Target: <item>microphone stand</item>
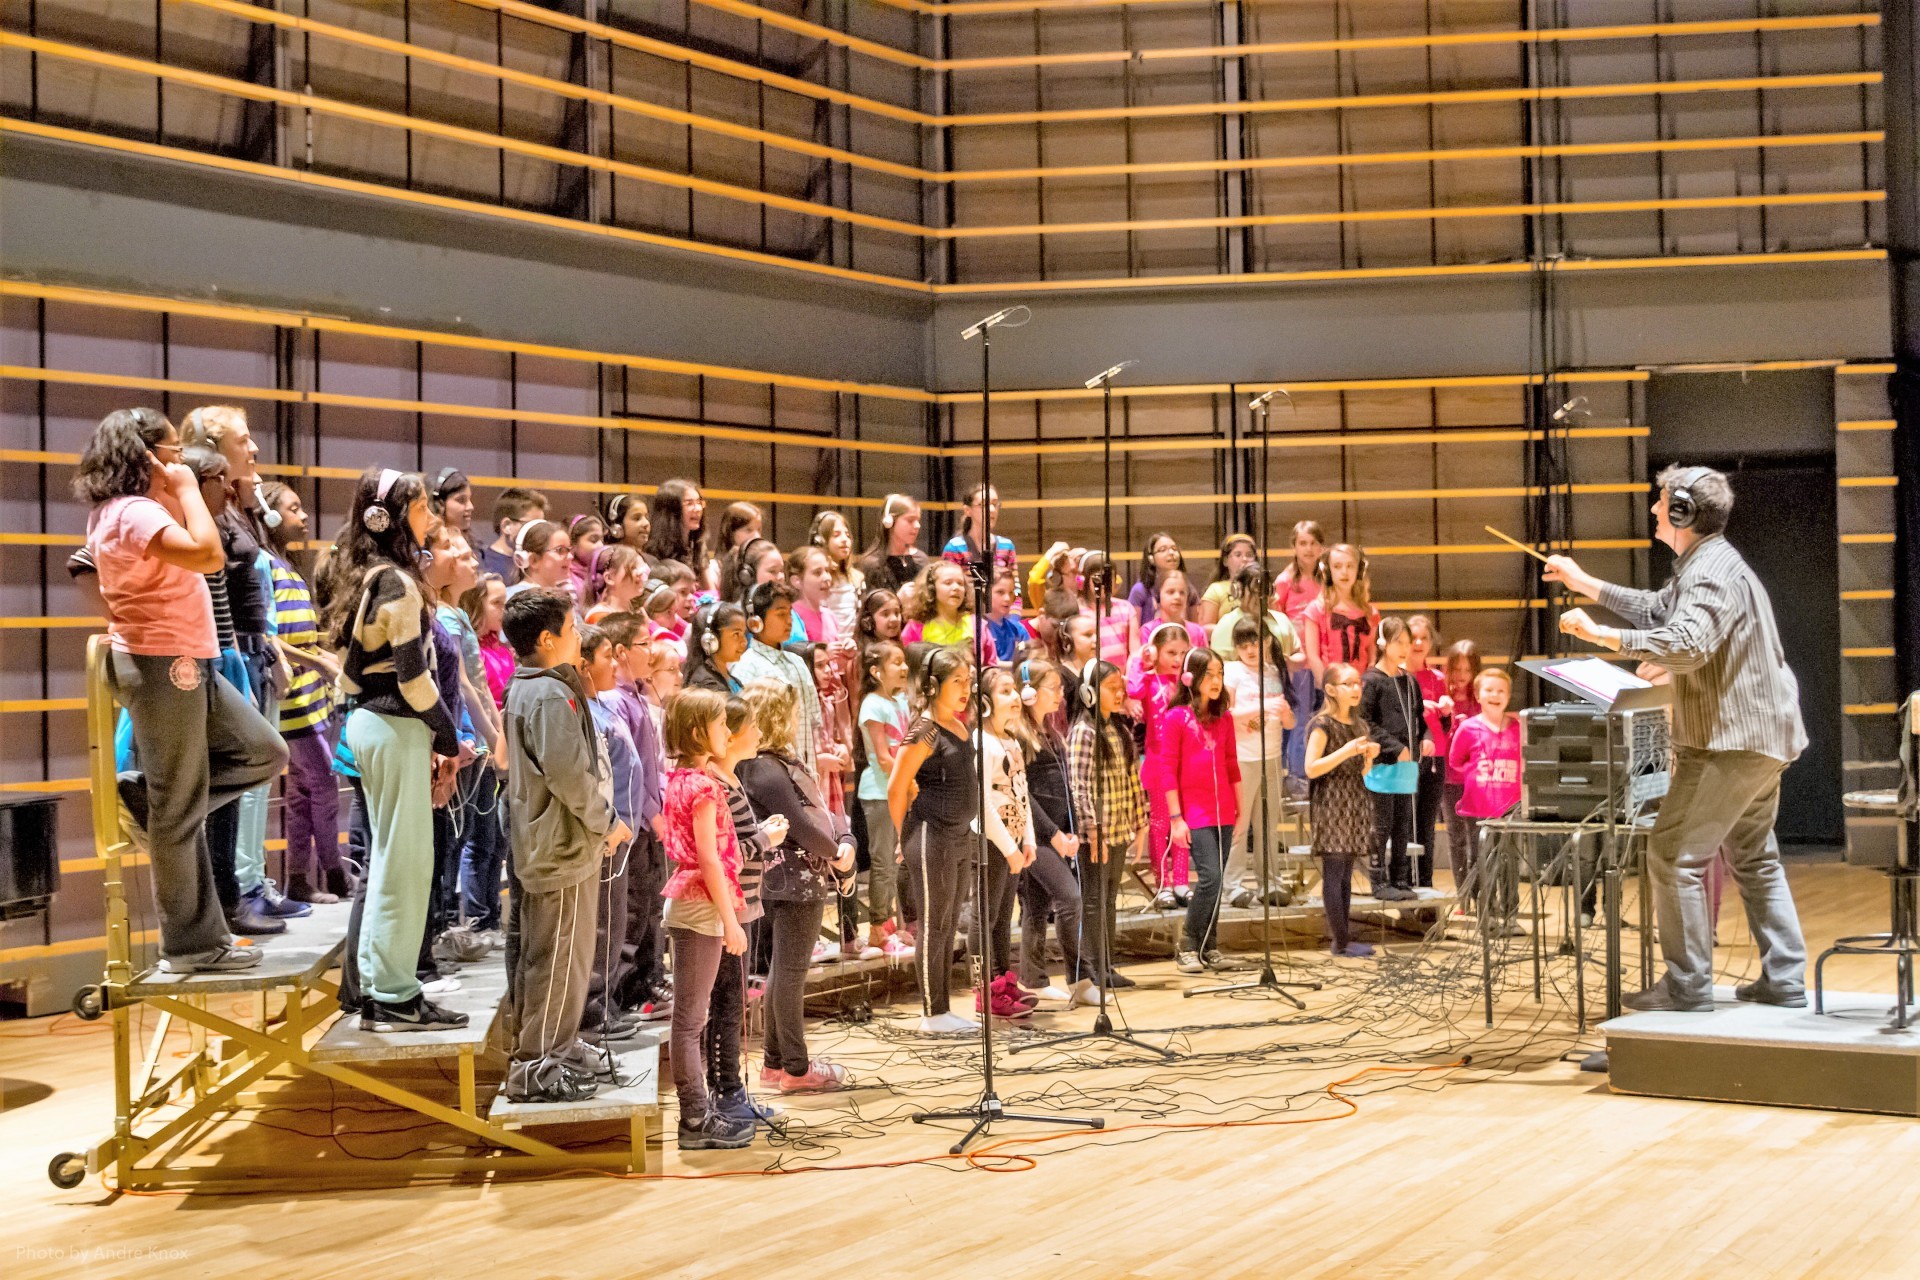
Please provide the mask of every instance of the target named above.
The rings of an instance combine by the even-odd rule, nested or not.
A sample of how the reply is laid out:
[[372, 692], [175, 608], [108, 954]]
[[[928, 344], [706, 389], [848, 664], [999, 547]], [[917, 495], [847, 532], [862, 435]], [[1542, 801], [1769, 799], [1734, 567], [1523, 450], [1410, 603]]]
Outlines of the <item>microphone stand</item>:
[[[1271, 582], [1267, 582], [1265, 597], [1257, 604], [1260, 633], [1256, 671], [1260, 700], [1261, 799], [1259, 825], [1261, 836], [1260, 861], [1263, 949], [1261, 969], [1251, 981], [1184, 990], [1183, 997], [1256, 991], [1277, 997], [1304, 1012], [1306, 1006], [1292, 990], [1318, 991], [1322, 983], [1280, 980], [1274, 968], [1271, 849], [1274, 829], [1271, 811], [1271, 787], [1267, 786], [1268, 730], [1266, 676], [1269, 645], [1268, 613], [1271, 609]], [[1291, 408], [1291, 396], [1278, 387], [1251, 401], [1249, 414], [1259, 414], [1261, 453], [1260, 473], [1259, 560], [1265, 579], [1269, 574], [1270, 443], [1268, 402], [1276, 394], [1285, 396]], [[1284, 690], [1284, 671], [1280, 681]]]
[[[993, 968], [993, 930], [990, 916], [988, 858], [998, 856], [987, 837], [986, 714], [976, 698], [973, 713], [973, 739], [977, 788], [975, 894], [975, 925], [982, 942], [979, 954], [971, 958], [978, 971], [980, 998], [980, 1039], [983, 1081], [981, 1096], [971, 1106], [915, 1113], [912, 1118], [916, 1124], [956, 1118], [973, 1121], [967, 1133], [949, 1148], [949, 1154], [959, 1155], [998, 1120], [1071, 1125], [1101, 1131], [1105, 1119], [1012, 1113], [1006, 1110], [995, 1089], [990, 986]], [[967, 532], [968, 567], [974, 600], [973, 654], [976, 673], [984, 670], [987, 614], [996, 538], [988, 515], [986, 529]], [[1020, 305], [997, 312], [963, 331], [962, 339], [982, 338], [981, 487], [991, 494], [990, 397], [990, 329], [1012, 320], [1011, 328], [1025, 323], [1032, 313]], [[927, 967], [928, 981], [950, 972], [950, 957], [929, 957]]]
[[[1109, 988], [1108, 976], [1113, 970], [1113, 936], [1108, 929], [1104, 905], [1094, 926], [1098, 933], [1103, 970], [1095, 984], [1099, 993], [1095, 1021], [1089, 1031], [1036, 1038], [1013, 1048], [1010, 1053], [1089, 1040], [1109, 1041], [1157, 1054], [1169, 1062], [1179, 1057], [1172, 1049], [1151, 1045], [1128, 1031], [1117, 1031], [1108, 1010]], [[1096, 661], [1098, 653], [1100, 629], [1109, 606], [1112, 577], [1110, 542], [1112, 522], [1111, 498], [1112, 379], [1136, 362], [1129, 360], [1112, 367], [1087, 382], [1086, 387], [1101, 386], [1103, 399], [1103, 515], [1102, 574], [1092, 583], [1096, 617]], [[1100, 741], [1104, 741], [1109, 718], [1099, 702], [1097, 688], [1093, 695], [1095, 730]], [[1096, 804], [1103, 812], [1106, 794], [1104, 774], [1096, 767], [1094, 781]], [[1107, 859], [1125, 858], [1125, 851], [1107, 849]], [[1083, 908], [1082, 937], [1088, 932]]]

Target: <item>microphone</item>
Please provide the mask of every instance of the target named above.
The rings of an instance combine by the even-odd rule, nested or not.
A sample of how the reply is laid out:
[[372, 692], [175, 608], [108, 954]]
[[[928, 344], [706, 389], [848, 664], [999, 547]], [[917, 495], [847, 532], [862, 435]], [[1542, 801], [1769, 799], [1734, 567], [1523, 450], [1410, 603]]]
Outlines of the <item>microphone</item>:
[[1551, 416], [1551, 420], [1557, 423], [1564, 422], [1575, 416], [1586, 416], [1587, 396], [1575, 396], [1560, 406]]
[[1127, 369], [1136, 366], [1139, 361], [1133, 360], [1127, 360], [1113, 366], [1089, 379], [1084, 384], [1085, 388], [1091, 390], [1110, 380]]
[[1023, 305], [1016, 305], [996, 312], [962, 331], [961, 336], [963, 340], [970, 340], [989, 329], [1005, 324], [1011, 327], [1018, 327], [1028, 322], [1031, 317], [1031, 309]]
[[1285, 399], [1290, 408], [1293, 404], [1290, 393], [1284, 387], [1276, 387], [1251, 400], [1248, 406], [1249, 412], [1257, 412], [1265, 409], [1268, 404], [1276, 395]]

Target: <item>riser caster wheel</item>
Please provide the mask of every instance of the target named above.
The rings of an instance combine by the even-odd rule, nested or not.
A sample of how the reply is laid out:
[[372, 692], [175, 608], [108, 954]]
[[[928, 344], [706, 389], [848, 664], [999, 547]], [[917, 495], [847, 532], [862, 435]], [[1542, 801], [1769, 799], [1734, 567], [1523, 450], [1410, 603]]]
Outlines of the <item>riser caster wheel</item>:
[[93, 1021], [102, 1017], [106, 1006], [104, 989], [98, 985], [89, 985], [76, 992], [71, 1007], [75, 1016], [84, 1021]]
[[87, 1172], [86, 1157], [80, 1153], [67, 1152], [54, 1155], [48, 1166], [48, 1178], [58, 1189], [69, 1190], [78, 1187], [85, 1178]]

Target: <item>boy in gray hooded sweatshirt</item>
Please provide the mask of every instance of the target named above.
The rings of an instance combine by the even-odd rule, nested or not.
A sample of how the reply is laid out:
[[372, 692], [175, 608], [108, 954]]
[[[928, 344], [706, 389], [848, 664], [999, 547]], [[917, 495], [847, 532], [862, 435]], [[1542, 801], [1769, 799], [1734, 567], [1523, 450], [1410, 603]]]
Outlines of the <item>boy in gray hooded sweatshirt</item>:
[[599, 869], [633, 834], [616, 817], [612, 801], [612, 775], [578, 668], [579, 638], [567, 593], [536, 588], [518, 593], [507, 601], [502, 629], [516, 656], [516, 669], [505, 698], [504, 731], [508, 761], [511, 916], [507, 949], [512, 1037], [506, 1092], [515, 1101], [578, 1101], [593, 1095], [598, 1057], [578, 1039], [594, 953]]

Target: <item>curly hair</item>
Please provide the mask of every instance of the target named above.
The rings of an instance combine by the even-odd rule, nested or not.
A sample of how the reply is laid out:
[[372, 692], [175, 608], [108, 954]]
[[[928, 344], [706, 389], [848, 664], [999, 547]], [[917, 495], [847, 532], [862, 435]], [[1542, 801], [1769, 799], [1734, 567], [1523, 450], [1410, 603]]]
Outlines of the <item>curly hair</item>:
[[[930, 561], [917, 577], [909, 619], [925, 623], [937, 618], [937, 595], [934, 583], [941, 572], [950, 570], [960, 575], [965, 585], [966, 570], [952, 561], [943, 558]], [[972, 591], [964, 591], [960, 609], [963, 616], [973, 609]]]
[[[335, 647], [344, 648], [367, 573], [380, 565], [390, 564], [416, 579], [424, 597], [430, 594], [419, 576], [420, 546], [407, 517], [413, 503], [427, 496], [426, 480], [418, 473], [396, 472], [376, 465], [368, 467], [358, 479], [347, 518], [328, 561], [333, 588], [329, 595], [326, 631]], [[369, 524], [369, 513], [380, 512]]]
[[72, 482], [73, 494], [82, 501], [97, 505], [116, 497], [148, 494], [152, 482], [154, 449], [163, 445], [175, 428], [159, 410], [142, 407], [114, 411], [100, 421], [83, 453]]

